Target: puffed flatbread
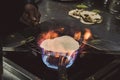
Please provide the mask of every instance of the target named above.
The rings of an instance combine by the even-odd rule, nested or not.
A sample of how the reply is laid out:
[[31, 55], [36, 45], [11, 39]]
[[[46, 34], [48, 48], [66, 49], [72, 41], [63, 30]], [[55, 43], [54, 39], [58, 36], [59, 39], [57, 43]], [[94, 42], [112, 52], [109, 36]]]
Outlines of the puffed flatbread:
[[62, 37], [58, 37], [53, 39], [47, 39], [43, 41], [40, 45], [40, 47], [44, 49], [45, 50], [56, 52], [58, 52], [61, 53], [59, 52], [64, 53], [72, 53], [77, 50], [78, 50], [80, 46], [78, 42], [73, 38], [69, 36], [60, 36]]

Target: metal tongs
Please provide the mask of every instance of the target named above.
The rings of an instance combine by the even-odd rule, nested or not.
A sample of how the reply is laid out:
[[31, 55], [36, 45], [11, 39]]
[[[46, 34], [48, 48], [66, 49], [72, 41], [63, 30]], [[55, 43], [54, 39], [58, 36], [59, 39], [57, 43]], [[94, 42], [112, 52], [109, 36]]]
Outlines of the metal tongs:
[[82, 42], [85, 44], [96, 49], [101, 51], [105, 51], [106, 53], [107, 54], [120, 55], [120, 45], [114, 42], [108, 40], [100, 39], [94, 39], [96, 40], [92, 40], [85, 43], [86, 42]]
[[[40, 24], [38, 24], [34, 27], [32, 27], [24, 29], [24, 31], [20, 33], [15, 33], [11, 35], [7, 36], [8, 37], [4, 40], [7, 40], [2, 47], [2, 51], [5, 52], [27, 52], [30, 51], [26, 49], [21, 47], [22, 46], [27, 44], [25, 43], [29, 43], [33, 41], [34, 39], [35, 41], [35, 37], [33, 36], [35, 31], [37, 31], [39, 27]], [[29, 32], [26, 31], [31, 31], [31, 33]]]

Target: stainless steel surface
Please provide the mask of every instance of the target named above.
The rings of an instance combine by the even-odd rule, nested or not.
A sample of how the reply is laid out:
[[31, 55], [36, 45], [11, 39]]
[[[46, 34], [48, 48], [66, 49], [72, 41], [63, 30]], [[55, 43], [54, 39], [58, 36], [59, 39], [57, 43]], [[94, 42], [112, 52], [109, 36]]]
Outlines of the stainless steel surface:
[[84, 43], [95, 48], [99, 50], [108, 51], [112, 51], [110, 52], [114, 51], [113, 52], [115, 51], [118, 52], [116, 51], [120, 52], [120, 45], [114, 42], [106, 40], [98, 39], [94, 40], [93, 40], [86, 42], [88, 43]]
[[111, 0], [110, 6], [109, 7], [110, 13], [115, 14], [116, 14], [120, 13], [120, 0]]
[[111, 0], [109, 7], [109, 11], [110, 13], [115, 15], [116, 17], [116, 19], [120, 20], [120, 0]]
[[[113, 76], [116, 74], [118, 74], [118, 73], [120, 69], [119, 70], [120, 63], [120, 59], [116, 59], [114, 60], [109, 64], [105, 66], [105, 67], [101, 69], [93, 75], [92, 75], [88, 78], [84, 80], [110, 80], [108, 79], [112, 80], [115, 79], [110, 77]], [[115, 80], [118, 80], [120, 79], [117, 79], [117, 76]], [[106, 76], [105, 77], [105, 75], [106, 75]]]
[[[68, 80], [84, 80], [90, 76], [95, 73], [102, 68], [113, 61], [116, 58], [112, 55], [103, 54], [105, 53], [92, 48], [90, 48], [85, 51], [88, 53], [82, 54], [85, 56], [81, 57], [79, 53], [74, 64], [69, 68], [67, 68], [67, 70]], [[36, 56], [35, 57], [32, 53], [24, 54], [20, 54], [20, 52], [17, 52], [13, 53], [13, 52], [10, 53], [10, 52], [4, 56], [9, 59], [26, 70], [32, 73], [33, 74], [34, 74], [44, 80], [58, 80], [59, 76], [57, 71], [49, 68], [46, 68], [48, 67], [44, 65], [46, 64], [43, 64], [41, 57], [42, 57], [41, 54], [39, 54]], [[120, 79], [119, 77], [118, 79]]]
[[3, 80], [42, 80], [40, 79], [34, 75], [27, 71], [23, 69], [23, 68], [12, 62], [8, 59], [4, 57], [3, 58]]
[[24, 48], [16, 47], [18, 48], [10, 47], [2, 47], [2, 51], [5, 52], [13, 51], [14, 52], [29, 52], [29, 50]]

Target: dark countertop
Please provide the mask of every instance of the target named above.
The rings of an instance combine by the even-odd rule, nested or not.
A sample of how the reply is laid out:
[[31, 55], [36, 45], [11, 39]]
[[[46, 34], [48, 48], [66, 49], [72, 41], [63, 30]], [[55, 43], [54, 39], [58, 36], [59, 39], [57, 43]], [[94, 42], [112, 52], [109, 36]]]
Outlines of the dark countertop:
[[[67, 27], [66, 32], [70, 32], [77, 29], [82, 30], [85, 28], [89, 28], [94, 36], [96, 36], [98, 39], [103, 40], [100, 43], [95, 46], [94, 44], [94, 46], [98, 48], [98, 47], [105, 48], [109, 50], [115, 50], [120, 51], [120, 20], [115, 19], [115, 16], [109, 13], [108, 11], [109, 10], [104, 7], [98, 7], [100, 6], [96, 3], [98, 5], [93, 5], [93, 6], [89, 8], [89, 10], [98, 9], [101, 11], [100, 15], [101, 15], [103, 19], [102, 23], [98, 24], [88, 25], [86, 25], [80, 22], [79, 20], [72, 17], [68, 15], [68, 12], [73, 9], [76, 9], [76, 5], [81, 3], [83, 3], [79, 1], [75, 2], [69, 1], [71, 2], [63, 2], [52, 0], [43, 0], [39, 3], [38, 4], [39, 10], [41, 14], [41, 22], [40, 26], [38, 24], [38, 27], [30, 27], [29, 29], [25, 29], [24, 31], [20, 33], [15, 34], [13, 35], [17, 37], [12, 38], [11, 35], [7, 37], [4, 41], [5, 42], [4, 45], [5, 47], [17, 47], [25, 44], [26, 43], [31, 41], [35, 39], [36, 37], [36, 31], [37, 33], [39, 27], [42, 28], [38, 31], [44, 31], [44, 30], [49, 28], [50, 24], [52, 27], [56, 21], [59, 22], [60, 26], [62, 26], [63, 25], [66, 29]], [[17, 49], [12, 49], [13, 51]], [[9, 48], [5, 48], [7, 49]], [[43, 30], [42, 29], [43, 27]], [[93, 43], [92, 44], [93, 46]]]
[[68, 15], [68, 11], [72, 9], [75, 9], [77, 4], [80, 4], [80, 0], [79, 2], [63, 2], [52, 0], [42, 0], [44, 1], [40, 1], [42, 2], [38, 4], [40, 12], [41, 12], [41, 22], [43, 22], [47, 20], [54, 19], [60, 20], [64, 20], [63, 23], [64, 25], [64, 23], [70, 25], [68, 26], [73, 26], [74, 29], [75, 26], [79, 26], [81, 29], [81, 27], [84, 28], [89, 28], [91, 29], [93, 34], [98, 36], [98, 37], [103, 39], [112, 41], [120, 44], [120, 21], [116, 20], [114, 16], [109, 13], [108, 14], [107, 8], [105, 11], [105, 8], [101, 8], [94, 5], [91, 9], [99, 9], [101, 10], [101, 14], [103, 18], [103, 22], [99, 24], [89, 25], [85, 25], [80, 22], [80, 21], [69, 16]]
[[[103, 22], [101, 24], [87, 25], [82, 24], [80, 21], [69, 16], [68, 15], [68, 11], [76, 8], [76, 4], [78, 4], [81, 2], [62, 2], [50, 0], [44, 0], [40, 3], [38, 4], [40, 12], [41, 12], [41, 23], [45, 21], [53, 19], [60, 20], [61, 23], [66, 24], [71, 27], [73, 28], [77, 27], [82, 28], [90, 28], [93, 34], [98, 36], [98, 37], [103, 39], [112, 41], [120, 44], [120, 21], [118, 21], [114, 18], [115, 17], [106, 11], [106, 9], [104, 12], [103, 8], [96, 7], [92, 7], [95, 9], [96, 8], [102, 9], [101, 14], [103, 17]], [[50, 70], [43, 65], [39, 65], [42, 64], [43, 64], [41, 59], [40, 56], [36, 57], [35, 58], [32, 54], [26, 55], [23, 53], [22, 55], [21, 52], [17, 54], [12, 53], [11, 51], [10, 55], [8, 51], [8, 53], [10, 58], [13, 59], [13, 63], [15, 61], [17, 63], [22, 65], [27, 69], [32, 72], [33, 69], [33, 67], [35, 72], [33, 72], [34, 75], [34, 73], [41, 77], [44, 76], [48, 76], [44, 78], [52, 78], [57, 77], [57, 73], [51, 70]], [[112, 59], [111, 57], [108, 57], [108, 55], [102, 56], [102, 54], [96, 55], [98, 56], [97, 58], [95, 53], [94, 55], [85, 57], [85, 59], [77, 60], [73, 67], [71, 67], [68, 73], [69, 73], [68, 75], [75, 80], [74, 77], [78, 78], [76, 77], [82, 78], [86, 72], [83, 75], [78, 69], [82, 70], [83, 73], [85, 71], [90, 72], [88, 71], [89, 69], [91, 73], [94, 69], [95, 71], [94, 66], [95, 68], [94, 63], [97, 64], [102, 66], [96, 66], [99, 67], [103, 66], [100, 63], [103, 62], [104, 62], [105, 65], [108, 60], [109, 62], [109, 58], [107, 61], [107, 57], [110, 58], [110, 63]], [[20, 42], [24, 40], [23, 36], [16, 34], [20, 39], [15, 39], [14, 40], [13, 42], [15, 45], [15, 40], [17, 41], [16, 42]], [[88, 64], [84, 64], [83, 60], [84, 61], [87, 62]], [[92, 66], [91, 63], [88, 62], [92, 60]], [[27, 64], [33, 64], [30, 66]], [[90, 63], [90, 65], [91, 67], [88, 68], [89, 65]], [[50, 76], [53, 75], [55, 77], [52, 77]], [[21, 62], [21, 58], [22, 56], [22, 60]], [[25, 66], [23, 65], [27, 65], [28, 66]], [[36, 65], [33, 66], [33, 65], [34, 64]], [[97, 71], [98, 68], [96, 68]], [[74, 74], [73, 75], [73, 76], [70, 75]], [[86, 61], [84, 60], [87, 59]], [[77, 65], [79, 64], [80, 66]], [[29, 69], [27, 68], [30, 67]], [[47, 71], [46, 73], [44, 72]], [[102, 58], [102, 62], [101, 60]], [[54, 73], [52, 74], [50, 73]], [[50, 79], [52, 80], [54, 79]], [[39, 61], [36, 61], [37, 60]], [[79, 62], [80, 61], [82, 62]], [[85, 66], [87, 67], [84, 67]], [[40, 71], [41, 70], [43, 71]], [[76, 73], [77, 72], [79, 73]], [[78, 75], [79, 74], [81, 75]]]

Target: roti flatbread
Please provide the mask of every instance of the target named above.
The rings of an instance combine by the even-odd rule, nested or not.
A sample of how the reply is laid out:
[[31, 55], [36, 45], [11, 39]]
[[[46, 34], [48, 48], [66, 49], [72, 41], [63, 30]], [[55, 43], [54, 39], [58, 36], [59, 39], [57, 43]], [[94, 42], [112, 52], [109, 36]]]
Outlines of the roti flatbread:
[[68, 14], [69, 15], [77, 19], [80, 19], [80, 23], [81, 22], [84, 24], [90, 24], [101, 23], [102, 22], [102, 18], [98, 13], [94, 12], [81, 9], [73, 9], [75, 10], [70, 10]]
[[80, 45], [79, 44], [75, 39], [69, 36], [60, 36], [62, 37], [58, 37], [53, 39], [47, 39], [43, 41], [40, 45], [40, 47], [44, 49], [44, 50], [56, 52], [63, 53], [72, 53], [77, 50], [78, 50]]

